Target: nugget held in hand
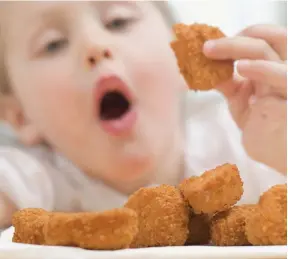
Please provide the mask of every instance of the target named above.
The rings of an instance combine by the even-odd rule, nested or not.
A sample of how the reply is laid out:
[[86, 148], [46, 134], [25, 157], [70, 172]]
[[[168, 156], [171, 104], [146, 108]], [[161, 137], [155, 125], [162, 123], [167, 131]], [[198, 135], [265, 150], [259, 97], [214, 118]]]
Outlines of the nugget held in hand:
[[238, 169], [235, 165], [228, 164], [224, 164], [206, 172], [197, 178], [193, 177], [190, 182], [189, 179], [183, 182], [180, 187], [184, 196], [188, 201], [190, 205], [196, 214], [206, 213], [207, 214], [212, 214], [226, 210], [237, 203], [240, 199], [243, 193], [243, 183], [240, 177]]
[[226, 36], [216, 27], [210, 26], [203, 24], [196, 24], [190, 25], [180, 24], [176, 24], [173, 28], [177, 39], [171, 43], [171, 47], [173, 50], [177, 59], [178, 65], [181, 73], [185, 79], [190, 89], [199, 90], [209, 90], [214, 88], [220, 83], [232, 78], [233, 74], [233, 61], [221, 60], [212, 60], [206, 57], [203, 53], [203, 47], [205, 42], [209, 40], [221, 38]]
[[242, 205], [240, 206], [235, 206], [225, 211], [219, 213], [214, 216], [211, 221], [211, 237], [213, 245], [222, 246], [237, 246], [248, 245], [250, 244], [246, 236], [246, 222], [248, 218], [255, 213], [257, 205]]
[[148, 188], [142, 188], [135, 192], [128, 200], [125, 207], [132, 209], [138, 213], [139, 225], [139, 233], [136, 237], [131, 246], [135, 248], [140, 247], [167, 246], [179, 246], [184, 245], [188, 235], [189, 210], [188, 205], [181, 194], [180, 190], [172, 186], [162, 185], [161, 186]]
[[24, 209], [16, 212], [13, 216], [12, 220], [12, 224], [15, 230], [12, 241], [16, 243], [23, 243], [28, 244], [41, 245], [45, 243], [43, 232], [43, 227], [48, 213], [44, 209], [30, 208], [28, 209]]

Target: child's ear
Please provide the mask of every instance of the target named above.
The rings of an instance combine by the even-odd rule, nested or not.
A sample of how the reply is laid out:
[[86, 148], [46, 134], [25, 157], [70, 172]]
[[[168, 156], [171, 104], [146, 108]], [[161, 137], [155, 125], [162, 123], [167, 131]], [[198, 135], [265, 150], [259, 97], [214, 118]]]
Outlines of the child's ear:
[[0, 115], [0, 119], [4, 119], [14, 130], [19, 139], [19, 141], [23, 143], [25, 145], [29, 145], [29, 146], [41, 143], [43, 140], [41, 135], [33, 123], [29, 122], [25, 116], [20, 104], [16, 99], [15, 97], [9, 96], [5, 96], [1, 101], [0, 107], [2, 110]]

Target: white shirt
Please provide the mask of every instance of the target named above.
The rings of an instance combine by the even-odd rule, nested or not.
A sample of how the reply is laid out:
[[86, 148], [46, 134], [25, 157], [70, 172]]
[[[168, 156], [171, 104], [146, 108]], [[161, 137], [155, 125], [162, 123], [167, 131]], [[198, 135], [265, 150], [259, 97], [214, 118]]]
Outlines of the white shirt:
[[[2, 140], [0, 139], [0, 192], [4, 192], [19, 208], [38, 207], [49, 210], [68, 211], [88, 211], [103, 210], [122, 206], [128, 197], [115, 191], [100, 181], [92, 180], [74, 166], [64, 158], [44, 147], [28, 148], [21, 146], [9, 135], [2, 133]], [[221, 164], [229, 162], [237, 165], [244, 183], [244, 194], [240, 203], [252, 203], [257, 202], [259, 195], [273, 185], [286, 182], [286, 177], [271, 169], [250, 159], [246, 154], [241, 144], [241, 134], [230, 116], [226, 103], [221, 97], [212, 92], [205, 94], [188, 94], [185, 103], [185, 118], [187, 145], [185, 158], [186, 164], [185, 177], [199, 175], [206, 170], [211, 169]]]

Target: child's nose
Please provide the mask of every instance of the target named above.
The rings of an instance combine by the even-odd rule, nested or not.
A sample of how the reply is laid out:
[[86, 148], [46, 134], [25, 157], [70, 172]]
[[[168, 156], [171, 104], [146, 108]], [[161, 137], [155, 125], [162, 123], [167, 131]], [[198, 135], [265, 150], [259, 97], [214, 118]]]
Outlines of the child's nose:
[[106, 59], [110, 59], [112, 58], [112, 54], [111, 49], [99, 46], [89, 50], [87, 54], [85, 62], [88, 67], [88, 68], [92, 69], [100, 62]]

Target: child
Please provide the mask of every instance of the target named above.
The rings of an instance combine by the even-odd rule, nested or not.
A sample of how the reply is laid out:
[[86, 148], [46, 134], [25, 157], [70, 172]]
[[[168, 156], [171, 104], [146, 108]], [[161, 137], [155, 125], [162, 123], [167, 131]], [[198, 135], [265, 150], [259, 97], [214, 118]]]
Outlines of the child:
[[[0, 225], [9, 224], [13, 211], [27, 207], [40, 207], [48, 210], [73, 211], [101, 210], [121, 206], [129, 194], [141, 187], [157, 184], [177, 184], [185, 177], [192, 176], [225, 162], [237, 163], [244, 181], [245, 194], [241, 202], [255, 202], [261, 193], [273, 184], [285, 182], [286, 158], [286, 71], [286, 48], [286, 33], [284, 29], [270, 26], [256, 26], [246, 29], [238, 36], [207, 43], [204, 49], [205, 54], [216, 59], [239, 59], [238, 72], [249, 79], [244, 84], [234, 81], [218, 86], [227, 98], [232, 116], [242, 131], [240, 136], [224, 102], [212, 99], [208, 107], [203, 105], [194, 94], [188, 96], [184, 81], [180, 75], [169, 43], [172, 38], [170, 27], [162, 16], [166, 3], [153, 3], [148, 1], [128, 2], [49, 2], [2, 2], [0, 7], [1, 51], [2, 59], [0, 76], [1, 100], [5, 120], [12, 126], [20, 142], [0, 148], [1, 179], [0, 184]], [[256, 88], [254, 106], [247, 103]], [[270, 169], [248, 157], [246, 152], [254, 159], [274, 168]]]

